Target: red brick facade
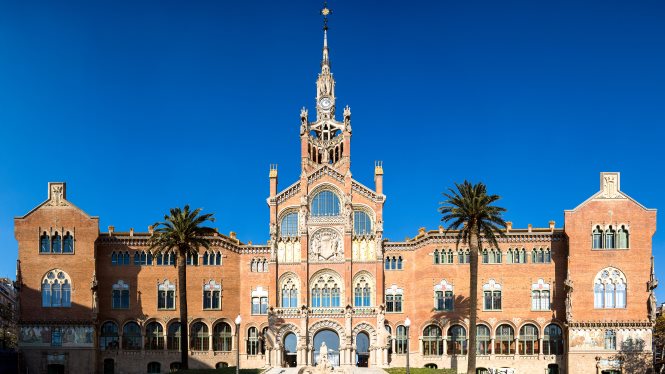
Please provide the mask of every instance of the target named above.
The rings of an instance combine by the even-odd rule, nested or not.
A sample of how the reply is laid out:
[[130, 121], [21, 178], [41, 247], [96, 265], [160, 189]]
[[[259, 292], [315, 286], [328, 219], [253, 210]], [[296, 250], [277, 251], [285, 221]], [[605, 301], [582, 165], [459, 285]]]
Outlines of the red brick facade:
[[[311, 122], [305, 108], [301, 114], [302, 179], [279, 191], [277, 168], [270, 168], [270, 241], [265, 245], [247, 245], [231, 235], [213, 236], [213, 266], [202, 251], [188, 272], [188, 303], [191, 344], [190, 368], [235, 365], [238, 345], [242, 367], [312, 365], [322, 341], [328, 345], [334, 363], [342, 366], [399, 367], [406, 364], [404, 325], [407, 316], [411, 322], [409, 333], [411, 365], [465, 368], [469, 277], [464, 246], [457, 248], [452, 234], [422, 229], [417, 237], [401, 242], [383, 241], [383, 165], [376, 164], [374, 190], [352, 179], [350, 170], [351, 110], [345, 107], [342, 121], [335, 120], [335, 95], [326, 46], [317, 85], [317, 118]], [[498, 248], [482, 253], [479, 274], [479, 321], [488, 333], [478, 357], [478, 368], [515, 368], [520, 373], [600, 373], [603, 369], [645, 373], [650, 352], [653, 310], [653, 271], [650, 266], [656, 215], [619, 191], [619, 173], [602, 173], [600, 192], [572, 211], [566, 211], [564, 228], [508, 228]], [[150, 232], [100, 232], [97, 217], [91, 217], [67, 200], [64, 183], [50, 183], [48, 200], [24, 216], [15, 219], [15, 235], [19, 243], [21, 348], [31, 372], [45, 372], [50, 365], [63, 365], [67, 373], [92, 372], [136, 373], [151, 369], [166, 372], [179, 359], [178, 352], [169, 348], [169, 330], [179, 315], [177, 308], [159, 308], [159, 297], [168, 307], [169, 284], [177, 285], [177, 271], [173, 265], [159, 265], [146, 251]], [[214, 291], [221, 284], [221, 307], [204, 309], [205, 286]], [[616, 242], [594, 250], [591, 236], [596, 226], [601, 227], [603, 244], [610, 234]], [[606, 287], [623, 287], [602, 295], [603, 305], [594, 305], [595, 281]], [[243, 318], [238, 332], [234, 320], [238, 314]], [[63, 240], [67, 232], [74, 243]]]

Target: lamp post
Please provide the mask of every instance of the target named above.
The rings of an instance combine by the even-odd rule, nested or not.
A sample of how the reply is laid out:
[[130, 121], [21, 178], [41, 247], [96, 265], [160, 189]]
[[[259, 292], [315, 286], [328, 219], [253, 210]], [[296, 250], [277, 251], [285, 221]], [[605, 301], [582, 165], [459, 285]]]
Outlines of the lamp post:
[[404, 322], [404, 324], [406, 328], [406, 374], [410, 374], [410, 368], [409, 359], [410, 353], [409, 348], [410, 350], [409, 343], [409, 330], [411, 322], [409, 318], [407, 317]]
[[236, 374], [239, 374], [240, 364], [240, 338], [239, 340], [240, 334], [240, 326], [242, 319], [240, 315], [239, 313], [235, 320], [237, 338], [236, 361], [237, 359], [236, 366]]

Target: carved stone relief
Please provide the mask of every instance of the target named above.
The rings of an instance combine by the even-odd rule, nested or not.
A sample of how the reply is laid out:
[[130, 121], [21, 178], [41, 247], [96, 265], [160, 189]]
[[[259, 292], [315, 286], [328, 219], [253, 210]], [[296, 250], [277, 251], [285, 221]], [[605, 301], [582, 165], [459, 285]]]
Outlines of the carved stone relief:
[[344, 254], [342, 237], [336, 230], [329, 228], [321, 228], [313, 234], [309, 250], [309, 257], [310, 261], [328, 262], [329, 261], [343, 261]]

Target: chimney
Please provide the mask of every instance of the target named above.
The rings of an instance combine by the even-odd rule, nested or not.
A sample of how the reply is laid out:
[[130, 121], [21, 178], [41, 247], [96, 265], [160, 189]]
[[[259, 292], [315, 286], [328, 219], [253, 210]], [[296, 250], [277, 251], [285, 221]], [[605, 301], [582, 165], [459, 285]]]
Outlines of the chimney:
[[555, 228], [555, 222], [554, 220], [550, 220], [549, 223], [549, 227], [550, 231], [552, 231], [553, 232]]
[[375, 174], [374, 178], [375, 184], [375, 190], [377, 194], [382, 195], [383, 195], [383, 170], [382, 166], [383, 162], [381, 161], [375, 161]]
[[532, 224], [529, 223], [528, 226], [528, 232], [531, 233], [532, 231]]
[[277, 193], [277, 181], [278, 183], [277, 176], [278, 176], [277, 169], [277, 164], [271, 164], [270, 167], [269, 175], [270, 181], [270, 197], [274, 197]]
[[110, 225], [109, 227], [108, 225], [108, 230], [109, 236], [112, 236], [114, 232], [114, 226]]
[[134, 229], [132, 228], [130, 228], [129, 232], [129, 236], [132, 237], [134, 236]]
[[510, 221], [506, 221], [506, 231], [507, 233], [511, 231], [512, 229], [512, 222]]

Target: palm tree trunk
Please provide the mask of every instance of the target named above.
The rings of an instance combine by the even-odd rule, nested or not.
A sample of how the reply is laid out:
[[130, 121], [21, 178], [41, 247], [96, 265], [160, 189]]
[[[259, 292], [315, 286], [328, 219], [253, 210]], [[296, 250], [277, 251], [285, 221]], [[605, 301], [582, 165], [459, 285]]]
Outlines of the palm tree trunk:
[[181, 369], [188, 369], [188, 316], [186, 290], [186, 250], [179, 250], [177, 261], [178, 279], [178, 292], [180, 316], [181, 331], [180, 333], [181, 337], [180, 341], [181, 365]]
[[469, 324], [469, 337], [467, 374], [475, 374], [476, 368], [476, 343], [478, 297], [478, 274], [479, 242], [479, 238], [476, 232], [475, 227], [471, 227], [470, 240], [470, 280], [469, 307], [470, 311]]

